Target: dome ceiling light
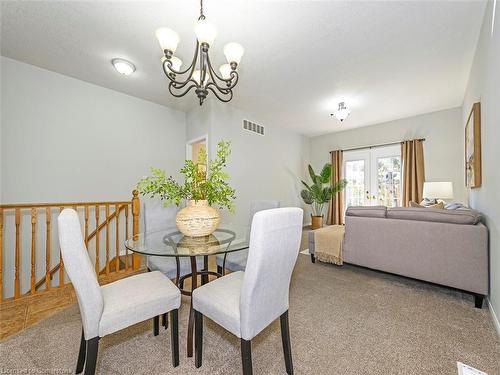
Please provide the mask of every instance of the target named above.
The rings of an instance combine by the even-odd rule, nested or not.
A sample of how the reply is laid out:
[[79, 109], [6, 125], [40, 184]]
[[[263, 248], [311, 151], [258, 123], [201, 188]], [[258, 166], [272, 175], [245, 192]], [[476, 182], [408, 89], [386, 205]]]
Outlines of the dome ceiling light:
[[343, 122], [349, 115], [351, 111], [350, 110], [346, 105], [345, 102], [340, 102], [338, 105], [338, 109], [333, 113], [330, 115], [335, 117], [341, 122]]
[[244, 49], [240, 44], [232, 42], [225, 45], [223, 51], [228, 63], [222, 65], [219, 69], [219, 75], [212, 66], [209, 54], [209, 50], [216, 36], [216, 30], [214, 26], [206, 21], [203, 12], [203, 0], [200, 0], [200, 14], [197, 24], [194, 30], [197, 38], [196, 47], [192, 61], [186, 69], [181, 70], [182, 62], [178, 57], [174, 56], [177, 46], [180, 40], [179, 35], [174, 31], [168, 28], [162, 27], [156, 30], [156, 36], [164, 53], [162, 60], [163, 71], [169, 80], [169, 92], [176, 97], [182, 97], [194, 88], [201, 107], [210, 90], [221, 102], [229, 102], [233, 96], [232, 90], [236, 85], [239, 79], [237, 68], [244, 53]]
[[124, 59], [118, 58], [113, 58], [111, 62], [117, 71], [121, 74], [127, 76], [133, 73], [136, 69], [134, 64]]

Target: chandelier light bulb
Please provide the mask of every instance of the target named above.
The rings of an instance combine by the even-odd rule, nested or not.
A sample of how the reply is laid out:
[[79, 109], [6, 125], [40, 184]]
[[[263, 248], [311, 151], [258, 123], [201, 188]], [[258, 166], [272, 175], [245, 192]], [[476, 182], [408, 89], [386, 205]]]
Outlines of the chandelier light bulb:
[[224, 64], [220, 66], [219, 70], [221, 74], [222, 78], [226, 79], [230, 79], [231, 77], [231, 73], [232, 69], [230, 65], [231, 64]]
[[165, 27], [161, 27], [156, 30], [156, 36], [163, 51], [167, 50], [171, 51], [172, 55], [174, 53], [180, 40], [179, 35], [173, 30]]
[[244, 49], [240, 44], [233, 42], [226, 44], [223, 50], [224, 53], [226, 57], [228, 63], [234, 63], [239, 64], [244, 53]]
[[340, 102], [338, 105], [338, 109], [332, 114], [341, 122], [342, 122], [348, 117], [350, 113], [350, 109], [345, 105], [345, 102]]
[[195, 33], [200, 44], [205, 43], [209, 45], [212, 45], [215, 39], [217, 33], [214, 25], [210, 23], [203, 19], [204, 20], [199, 20], [195, 28]]
[[[183, 63], [182, 60], [181, 60], [175, 56], [173, 56], [169, 59], [172, 63], [171, 69], [170, 69], [167, 64], [166, 68], [173, 73], [180, 71], [180, 67], [181, 67]], [[163, 64], [164, 63], [168, 60], [164, 57], [162, 59]]]
[[131, 74], [135, 71], [136, 68], [135, 68], [134, 64], [126, 60], [118, 58], [116, 58], [111, 61], [116, 70], [121, 74], [127, 76]]

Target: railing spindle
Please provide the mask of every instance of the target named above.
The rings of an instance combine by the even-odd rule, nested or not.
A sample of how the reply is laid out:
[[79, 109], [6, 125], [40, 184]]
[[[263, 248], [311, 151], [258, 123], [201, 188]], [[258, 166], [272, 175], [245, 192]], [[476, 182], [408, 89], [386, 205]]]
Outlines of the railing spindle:
[[89, 212], [89, 206], [87, 205], [85, 205], [84, 214], [84, 239], [85, 245], [88, 252], [88, 230]]
[[[132, 204], [131, 204], [133, 219], [133, 239], [136, 240], [138, 239], [139, 229], [140, 201], [138, 196], [139, 192], [135, 189], [133, 192]], [[140, 266], [140, 258], [139, 254], [135, 253], [133, 255], [133, 269], [137, 270]]]
[[[128, 230], [129, 224], [129, 219], [128, 221], [129, 213], [129, 208], [128, 204], [125, 208], [125, 240], [129, 239], [128, 238], [129, 228]], [[125, 251], [126, 255], [125, 254], [126, 266], [126, 270], [128, 270], [129, 264], [129, 253], [128, 248], [125, 247]]]
[[[95, 237], [96, 238], [95, 251], [95, 270], [97, 275], [99, 275], [100, 271], [99, 252], [100, 254], [100, 240], [99, 242], [100, 237], [100, 233], [98, 231]], [[99, 210], [99, 205], [95, 205], [95, 224], [97, 229], [99, 226], [99, 214], [100, 208]]]
[[105, 207], [106, 224], [105, 231], [105, 239], [106, 263], [105, 270], [107, 276], [109, 273], [109, 217], [110, 213], [109, 208], [109, 204], [106, 204]]
[[16, 237], [15, 246], [15, 281], [14, 298], [18, 298], [20, 295], [20, 279], [19, 275], [20, 267], [20, 210], [18, 207], [15, 211], [15, 239]]
[[46, 211], [46, 265], [46, 269], [45, 280], [46, 290], [49, 290], [51, 285], [50, 284], [51, 277], [50, 270], [50, 264], [51, 242], [51, 208], [47, 206]]
[[37, 213], [37, 209], [32, 207], [31, 212], [31, 234], [32, 232], [31, 239], [31, 274], [30, 281], [31, 289], [30, 287], [31, 294], [35, 294], [36, 290], [36, 271], [35, 267], [36, 263], [36, 231]]
[[3, 301], [3, 260], [2, 262], [3, 256], [3, 208], [0, 208], [0, 301]]
[[[64, 265], [63, 261], [61, 248], [59, 246], [59, 286], [63, 286], [64, 284]], [[60, 214], [64, 209], [64, 207], [60, 207]]]
[[118, 204], [116, 205], [115, 206], [115, 220], [116, 228], [115, 239], [116, 247], [115, 252], [116, 250], [115, 263], [115, 270], [117, 273], [120, 269], [119, 260], [119, 210], [120, 206]]

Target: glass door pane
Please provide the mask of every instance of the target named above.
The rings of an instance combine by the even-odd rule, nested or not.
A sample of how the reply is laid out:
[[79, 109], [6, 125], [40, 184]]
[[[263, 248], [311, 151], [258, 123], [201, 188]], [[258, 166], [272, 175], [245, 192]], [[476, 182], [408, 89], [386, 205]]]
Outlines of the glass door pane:
[[376, 175], [377, 179], [377, 190], [378, 204], [390, 207], [394, 207], [399, 206], [399, 199], [401, 192], [401, 162], [399, 156], [391, 156], [385, 157], [377, 158], [377, 171]]
[[360, 206], [365, 204], [365, 182], [365, 160], [352, 160], [345, 162], [345, 178], [347, 179], [348, 183], [345, 190], [345, 207], [354, 206]]
[[371, 180], [370, 185], [374, 204], [390, 207], [394, 207], [399, 206], [401, 189], [401, 169], [400, 146], [396, 145], [376, 148], [371, 150]]

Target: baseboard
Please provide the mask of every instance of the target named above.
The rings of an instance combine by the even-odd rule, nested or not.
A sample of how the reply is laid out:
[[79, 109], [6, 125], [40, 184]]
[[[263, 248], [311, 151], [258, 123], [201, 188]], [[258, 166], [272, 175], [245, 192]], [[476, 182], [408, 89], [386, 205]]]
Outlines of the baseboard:
[[491, 315], [492, 319], [498, 335], [500, 336], [500, 325], [499, 320], [495, 312], [489, 299], [488, 297], [487, 299], [488, 305]]

